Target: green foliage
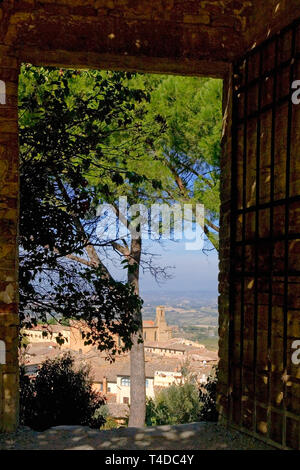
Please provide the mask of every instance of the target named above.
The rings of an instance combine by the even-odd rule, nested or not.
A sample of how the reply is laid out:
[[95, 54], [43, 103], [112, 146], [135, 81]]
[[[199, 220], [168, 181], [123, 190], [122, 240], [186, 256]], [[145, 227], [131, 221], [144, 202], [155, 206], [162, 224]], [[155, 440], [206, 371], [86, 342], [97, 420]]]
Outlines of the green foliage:
[[152, 426], [168, 424], [173, 424], [173, 420], [171, 418], [168, 413], [168, 409], [166, 405], [162, 403], [156, 403], [156, 401], [151, 398], [147, 398], [146, 405], [146, 425], [148, 426]]
[[[24, 65], [20, 79], [19, 113], [21, 189], [20, 252], [20, 313], [22, 326], [30, 327], [39, 320], [46, 322], [49, 317], [84, 319], [92, 328], [85, 338], [86, 344], [96, 344], [99, 349], [110, 350], [112, 355], [120, 352], [114, 340], [115, 333], [121, 338], [125, 350], [132, 346], [132, 333], [138, 331], [141, 324], [141, 301], [135, 293], [138, 289], [141, 248], [131, 247], [123, 240], [121, 245], [97, 235], [97, 205], [107, 202], [115, 207], [119, 196], [127, 196], [129, 204], [142, 203], [148, 207], [155, 202], [201, 202], [206, 204], [205, 232], [209, 240], [217, 247], [220, 137], [221, 139], [221, 82], [214, 80], [140, 75], [115, 72], [61, 70]], [[127, 270], [129, 283], [115, 282], [101, 258], [107, 256], [107, 246], [119, 253], [121, 259], [131, 260], [123, 265]], [[164, 270], [153, 266], [150, 261], [144, 268], [156, 276], [165, 274]], [[193, 392], [186, 390], [187, 408]]]
[[95, 419], [99, 419], [101, 416], [104, 422], [105, 422], [108, 416], [109, 411], [107, 405], [103, 404], [98, 408], [96, 410], [93, 417]]
[[[178, 336], [183, 336], [186, 338], [204, 345], [207, 349], [215, 351], [219, 350], [218, 349], [218, 343], [219, 339], [218, 334], [218, 329], [216, 326], [212, 326], [209, 328], [205, 328], [199, 327], [192, 325], [194, 326], [185, 326], [180, 329]], [[210, 333], [214, 333], [214, 336], [211, 336]]]
[[178, 385], [174, 384], [169, 387], [158, 392], [154, 400], [152, 399], [147, 399], [146, 418], [146, 424], [150, 426], [168, 424], [182, 424], [197, 421], [200, 407], [198, 392], [197, 386], [192, 382], [188, 382]]
[[103, 424], [101, 428], [103, 430], [117, 429], [121, 426], [118, 423], [113, 417], [109, 416], [109, 410], [107, 405], [102, 405], [95, 411], [94, 416], [93, 418], [99, 420], [102, 416], [103, 422]]
[[214, 367], [205, 385], [201, 385], [199, 389], [197, 385], [191, 380], [179, 385], [174, 384], [167, 388], [162, 390], [156, 394], [155, 399], [148, 398], [146, 408], [146, 425], [149, 426], [163, 425], [167, 424], [172, 425], [200, 421], [218, 421], [218, 413], [216, 405], [217, 375], [217, 367]]
[[185, 156], [192, 162], [205, 163], [215, 167], [219, 167], [220, 149], [220, 141], [222, 118], [221, 100], [222, 96], [222, 81], [213, 79], [170, 76], [149, 77], [148, 79], [152, 84], [151, 98], [148, 105], [166, 120], [167, 130], [161, 137], [160, 142], [162, 149], [166, 152], [175, 154]]
[[92, 390], [92, 383], [90, 377], [90, 371], [85, 365], [78, 370], [74, 369], [74, 360], [68, 353], [61, 357], [51, 360], [46, 360], [42, 365], [35, 379], [31, 380], [25, 375], [24, 368], [21, 368], [20, 381], [20, 423], [36, 430], [42, 431], [50, 427], [61, 425], [88, 425], [94, 428], [99, 428], [105, 423], [105, 417], [102, 413], [94, 414], [99, 407], [104, 404], [104, 400], [102, 396]]
[[[138, 157], [138, 141], [143, 145], [145, 135], [136, 121], [136, 108], [148, 100], [148, 95], [142, 90], [126, 87], [125, 82], [131, 74], [89, 71], [77, 72], [70, 70], [64, 71], [48, 68], [38, 68], [26, 65], [22, 67], [19, 90], [21, 179], [20, 262], [20, 316], [24, 327], [35, 325], [38, 321], [47, 322], [50, 317], [69, 319], [83, 319], [93, 328], [85, 339], [87, 344], [95, 343], [99, 349], [110, 350], [112, 355], [118, 351], [113, 335], [117, 333], [121, 338], [126, 350], [131, 346], [130, 334], [138, 329], [132, 313], [140, 308], [141, 302], [130, 285], [114, 281], [100, 261], [99, 249], [106, 246], [106, 242], [97, 237], [96, 228], [97, 224], [96, 209], [99, 201], [111, 201], [121, 183], [131, 184], [137, 187], [143, 177], [135, 172], [126, 162]], [[94, 248], [92, 260], [87, 250], [88, 246]], [[142, 113], [139, 108], [138, 114], [142, 117]]]
[[144, 79], [149, 91], [151, 98], [148, 105], [149, 113], [148, 118], [151, 118], [152, 113], [158, 113], [166, 123], [166, 130], [153, 147], [156, 160], [161, 162], [163, 179], [162, 186], [174, 200], [194, 203], [198, 202], [204, 204], [205, 210], [206, 235], [214, 247], [218, 249], [218, 223], [220, 202], [219, 197], [219, 191], [222, 115], [222, 81], [214, 79], [167, 76], [148, 77]]
[[214, 367], [210, 376], [209, 376], [206, 384], [200, 387], [199, 394], [199, 398], [201, 405], [200, 409], [199, 418], [202, 421], [218, 421], [218, 413], [216, 403], [217, 395], [217, 391], [218, 371], [217, 367]]
[[108, 417], [105, 422], [101, 429], [103, 430], [107, 430], [118, 429], [120, 426], [116, 420], [112, 417]]
[[[39, 321], [46, 322], [51, 317], [69, 319], [84, 319], [93, 329], [93, 333], [85, 339], [88, 344], [95, 343], [99, 349], [110, 349], [114, 355], [118, 349], [112, 336], [116, 333], [120, 336], [126, 349], [131, 347], [130, 335], [139, 328], [131, 312], [140, 310], [141, 302], [130, 285], [114, 281], [101, 260], [107, 246], [114, 247], [111, 240], [101, 239], [96, 230], [98, 219], [96, 209], [99, 203], [116, 204], [119, 196], [127, 196], [129, 204], [141, 202], [148, 206], [154, 202], [202, 202], [206, 208], [206, 235], [214, 246], [218, 247], [219, 167], [221, 129], [221, 80], [157, 76], [112, 72], [62, 70], [24, 65], [20, 76], [19, 99], [21, 191], [20, 247], [20, 314], [22, 326], [29, 327]], [[119, 252], [129, 275], [138, 274], [137, 264], [128, 263], [128, 258]], [[144, 268], [156, 276], [165, 274], [164, 269], [154, 267], [150, 262]]]

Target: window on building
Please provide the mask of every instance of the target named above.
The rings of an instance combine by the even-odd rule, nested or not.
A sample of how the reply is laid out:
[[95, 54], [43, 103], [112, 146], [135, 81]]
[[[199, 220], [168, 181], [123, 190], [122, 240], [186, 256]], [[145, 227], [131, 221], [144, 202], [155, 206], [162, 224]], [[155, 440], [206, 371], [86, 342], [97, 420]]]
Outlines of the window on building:
[[144, 340], [146, 340], [146, 332], [144, 332]]
[[145, 383], [147, 389], [150, 385], [150, 380], [148, 379], [146, 379]]
[[121, 385], [124, 386], [130, 386], [130, 378], [128, 377], [122, 377], [121, 380]]
[[129, 397], [123, 397], [123, 403], [125, 404], [129, 404]]

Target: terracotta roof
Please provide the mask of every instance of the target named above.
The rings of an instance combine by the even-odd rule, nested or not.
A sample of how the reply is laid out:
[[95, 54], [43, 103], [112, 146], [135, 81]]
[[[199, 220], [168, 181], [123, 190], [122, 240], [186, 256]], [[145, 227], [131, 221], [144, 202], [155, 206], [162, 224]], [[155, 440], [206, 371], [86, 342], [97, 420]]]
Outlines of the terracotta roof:
[[181, 351], [185, 351], [187, 347], [184, 345], [179, 343], [175, 344], [177, 343], [170, 344], [169, 342], [147, 341], [145, 341], [144, 343], [145, 347], [155, 348], [162, 349], [169, 349]]
[[61, 325], [44, 325], [38, 324], [40, 325], [37, 325], [27, 329], [27, 330], [38, 331], [46, 331], [54, 333], [57, 333], [65, 331], [70, 331], [70, 327]]
[[[115, 363], [110, 363], [106, 361], [104, 357], [93, 357], [86, 360], [91, 366], [91, 374], [94, 378], [95, 382], [102, 382], [104, 376], [106, 377], [108, 382], [117, 382], [117, 375], [120, 375], [125, 367], [127, 371], [127, 363], [129, 365], [129, 358], [127, 354], [126, 356], [122, 356], [116, 359]], [[83, 360], [85, 357], [83, 355]]]
[[151, 327], [155, 326], [155, 325], [154, 321], [150, 320], [144, 320], [143, 323], [143, 328], [147, 327]]
[[[94, 382], [102, 382], [104, 376], [106, 377], [108, 382], [117, 382], [117, 377], [123, 376], [130, 377], [130, 360], [128, 355], [117, 359], [115, 363], [110, 364], [100, 358], [96, 360], [90, 360], [91, 368], [91, 374], [94, 378]], [[145, 367], [146, 378], [153, 378], [156, 370], [163, 371], [175, 371], [180, 365], [180, 360], [177, 358], [163, 358], [154, 355], [150, 356], [146, 356]]]
[[[58, 357], [67, 352], [71, 353], [75, 360], [75, 366], [79, 367], [83, 363], [91, 366], [91, 374], [94, 382], [102, 382], [105, 376], [108, 382], [112, 382], [117, 383], [117, 376], [130, 376], [130, 357], [128, 353], [117, 357], [114, 363], [107, 362], [105, 352], [102, 353], [95, 349], [90, 350], [86, 353], [82, 353], [68, 349], [63, 349], [59, 348], [56, 342], [41, 342], [39, 343], [31, 343], [28, 347], [26, 354], [26, 364], [40, 364], [48, 358], [53, 358]], [[168, 357], [146, 352], [145, 359], [145, 365], [146, 377], [150, 378], [154, 377], [155, 371], [159, 371], [172, 372], [180, 369], [183, 363], [184, 356], [178, 357]], [[188, 348], [189, 365], [193, 370], [198, 371], [202, 369], [204, 359], [208, 362], [217, 361], [218, 356], [216, 352], [194, 348], [180, 344], [178, 346]], [[168, 342], [161, 343], [153, 343], [159, 347], [165, 347], [169, 349], [176, 349], [178, 344]]]
[[55, 341], [46, 341], [44, 342], [29, 343], [26, 348], [26, 352], [39, 352], [39, 350], [44, 349], [60, 348], [57, 342]]
[[34, 343], [30, 344], [25, 353], [25, 364], [27, 365], [40, 364], [47, 359], [52, 359], [60, 355], [63, 351], [59, 349], [57, 343]]
[[218, 357], [217, 352], [208, 350], [203, 346], [194, 342], [191, 345], [187, 342], [182, 342], [180, 338], [179, 339], [175, 338], [171, 338], [171, 339], [163, 342], [145, 341], [144, 343], [145, 347], [160, 349], [166, 349], [184, 352], [185, 354], [190, 355], [196, 354], [203, 360], [217, 360]]

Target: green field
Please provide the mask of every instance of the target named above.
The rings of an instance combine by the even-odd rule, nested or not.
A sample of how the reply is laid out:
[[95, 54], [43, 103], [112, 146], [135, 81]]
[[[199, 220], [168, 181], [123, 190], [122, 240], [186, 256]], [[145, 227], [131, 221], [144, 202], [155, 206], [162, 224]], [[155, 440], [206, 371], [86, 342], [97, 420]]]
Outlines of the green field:
[[[207, 328], [198, 327], [194, 326], [184, 327], [180, 328], [176, 335], [178, 337], [183, 337], [192, 341], [198, 342], [204, 345], [208, 349], [214, 351], [218, 351], [218, 332], [216, 327], [207, 329]], [[209, 335], [214, 333], [214, 336]]]

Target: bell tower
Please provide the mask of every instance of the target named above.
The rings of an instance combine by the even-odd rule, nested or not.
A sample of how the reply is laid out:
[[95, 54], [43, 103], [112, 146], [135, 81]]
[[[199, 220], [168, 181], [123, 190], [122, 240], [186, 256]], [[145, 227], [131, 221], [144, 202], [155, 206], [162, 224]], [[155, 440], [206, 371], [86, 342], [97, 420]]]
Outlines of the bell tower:
[[157, 341], [166, 341], [172, 338], [172, 327], [169, 327], [166, 321], [165, 314], [165, 307], [163, 306], [157, 306], [156, 309], [156, 313], [155, 326], [157, 329]]
[[163, 306], [157, 306], [156, 309], [156, 316], [155, 325], [158, 326], [167, 326], [166, 320], [165, 317], [165, 307]]

